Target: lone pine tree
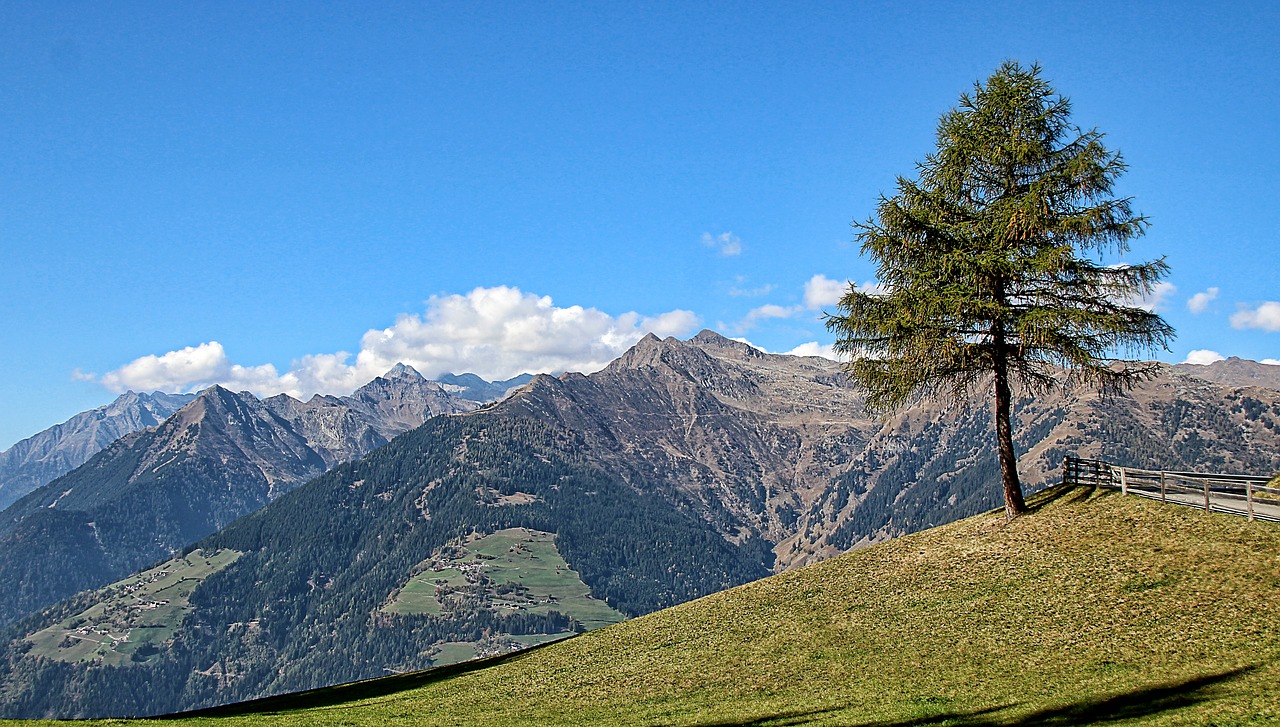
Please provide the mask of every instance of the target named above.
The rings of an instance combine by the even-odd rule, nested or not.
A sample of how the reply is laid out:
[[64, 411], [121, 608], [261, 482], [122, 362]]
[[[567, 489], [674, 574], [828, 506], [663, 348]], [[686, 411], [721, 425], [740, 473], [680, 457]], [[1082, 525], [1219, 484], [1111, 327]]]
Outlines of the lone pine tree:
[[864, 253], [877, 263], [880, 288], [869, 292], [851, 286], [826, 324], [837, 336], [836, 351], [851, 357], [846, 370], [867, 392], [868, 408], [886, 413], [924, 397], [960, 403], [977, 387], [993, 385], [995, 426], [1007, 516], [1025, 513], [1010, 420], [1011, 381], [1030, 393], [1044, 392], [1057, 384], [1090, 384], [1110, 396], [1151, 375], [1155, 365], [1113, 356], [1166, 349], [1174, 330], [1158, 315], [1139, 304], [1169, 271], [1163, 258], [1139, 264], [1102, 264], [1106, 255], [1122, 256], [1149, 225], [1145, 217], [1132, 211], [1131, 199], [1112, 196], [1113, 181], [1127, 169], [1119, 153], [1107, 149], [1098, 130], [1083, 131], [1070, 122], [1070, 104], [1041, 77], [1041, 68], [1007, 61], [939, 120], [936, 150], [918, 165], [918, 179], [897, 178], [897, 195], [880, 198], [874, 218], [854, 225]]

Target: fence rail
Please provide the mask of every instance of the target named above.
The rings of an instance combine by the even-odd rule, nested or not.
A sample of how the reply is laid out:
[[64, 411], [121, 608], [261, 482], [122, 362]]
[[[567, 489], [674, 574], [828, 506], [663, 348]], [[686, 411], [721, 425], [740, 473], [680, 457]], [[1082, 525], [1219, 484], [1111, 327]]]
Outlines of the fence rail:
[[1280, 521], [1280, 488], [1269, 486], [1270, 477], [1232, 474], [1211, 474], [1177, 471], [1149, 470], [1117, 466], [1104, 461], [1066, 457], [1063, 467], [1063, 483], [1121, 490], [1125, 494], [1133, 494], [1195, 507], [1206, 510], [1246, 516], [1251, 520]]

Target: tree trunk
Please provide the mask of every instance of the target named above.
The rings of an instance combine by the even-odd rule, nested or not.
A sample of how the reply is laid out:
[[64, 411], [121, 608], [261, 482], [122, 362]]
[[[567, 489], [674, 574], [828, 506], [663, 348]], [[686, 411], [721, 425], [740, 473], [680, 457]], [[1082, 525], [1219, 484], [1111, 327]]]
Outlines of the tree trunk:
[[1008, 380], [1007, 361], [1004, 349], [1003, 331], [998, 329], [993, 337], [996, 351], [994, 358], [995, 390], [995, 420], [998, 450], [1004, 493], [1005, 507], [1007, 518], [1011, 519], [1029, 511], [1027, 510], [1017, 470], [1017, 461], [1013, 442], [1010, 411], [1011, 407], [1011, 394]]

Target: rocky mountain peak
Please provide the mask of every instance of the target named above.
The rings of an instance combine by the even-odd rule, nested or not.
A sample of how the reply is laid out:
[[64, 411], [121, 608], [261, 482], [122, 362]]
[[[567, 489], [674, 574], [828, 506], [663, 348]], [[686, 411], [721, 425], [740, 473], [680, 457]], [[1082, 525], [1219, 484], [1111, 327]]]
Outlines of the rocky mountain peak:
[[750, 346], [740, 341], [729, 338], [718, 332], [708, 329], [703, 329], [697, 334], [689, 339], [688, 342], [695, 345], [737, 349], [744, 347], [750, 348]]
[[[135, 412], [147, 411], [154, 413], [158, 410], [162, 409], [166, 410], [166, 415], [177, 409], [192, 397], [188, 396], [165, 394], [161, 392], [141, 393], [130, 390], [121, 395], [101, 409], [102, 417], [115, 417]], [[157, 416], [157, 420], [165, 418], [163, 416]]]
[[396, 364], [385, 376], [377, 378], [340, 400], [368, 421], [380, 435], [388, 439], [418, 426], [430, 417], [441, 414], [461, 413], [475, 408], [476, 404], [453, 395], [436, 382], [428, 380], [413, 368], [403, 364]]
[[403, 363], [396, 363], [393, 367], [384, 374], [381, 378], [389, 380], [425, 381], [425, 378], [417, 370], [410, 366]]
[[729, 339], [711, 331], [704, 331], [686, 342], [672, 337], [661, 339], [649, 334], [602, 371], [601, 375], [625, 375], [629, 372], [661, 372], [666, 376], [692, 383], [709, 391], [738, 398], [755, 390], [755, 384], [750, 377], [732, 369], [739, 363], [752, 359], [762, 358], [767, 355], [747, 344]]
[[234, 393], [219, 384], [214, 384], [199, 392], [197, 399], [212, 400], [224, 400], [230, 397], [234, 397]]
[[487, 385], [489, 383], [475, 374], [470, 372], [459, 374], [447, 373], [440, 376], [436, 379], [437, 383], [445, 384], [462, 388], [474, 387]]
[[1263, 363], [1232, 356], [1226, 359], [1207, 364], [1198, 364], [1182, 363], [1174, 365], [1173, 368], [1201, 379], [1223, 385], [1239, 387], [1253, 386], [1280, 390], [1280, 365]]
[[525, 373], [504, 381], [489, 382], [473, 373], [453, 374], [440, 375], [435, 381], [446, 391], [458, 397], [478, 405], [499, 400], [533, 380], [533, 374]]
[[[221, 410], [238, 410], [245, 406], [245, 397], [218, 384], [214, 384], [199, 393], [195, 401], [204, 403], [206, 409]], [[243, 393], [251, 398], [253, 396], [247, 392]], [[253, 397], [256, 404], [256, 397]]]
[[269, 410], [279, 414], [283, 412], [295, 412], [303, 410], [305, 408], [313, 408], [324, 405], [323, 401], [314, 397], [304, 404], [304, 403], [286, 393], [282, 393], [261, 400], [261, 404]]
[[129, 406], [135, 405], [144, 400], [144, 395], [132, 390], [128, 390], [107, 405], [107, 409], [123, 409]]
[[704, 329], [687, 342], [704, 349], [710, 349], [725, 353], [731, 353], [741, 357], [754, 358], [762, 358], [767, 354], [753, 346], [744, 342], [728, 338], [717, 332], [708, 329]]
[[618, 370], [648, 368], [664, 365], [664, 361], [671, 352], [686, 345], [672, 336], [662, 340], [652, 333], [648, 333], [621, 356], [609, 364], [605, 370]]
[[397, 366], [381, 376], [358, 388], [347, 397], [339, 397], [349, 401], [359, 399], [372, 399], [381, 400], [411, 396], [417, 397], [429, 392], [432, 395], [446, 395], [447, 393], [438, 383], [427, 379], [411, 367], [397, 364]]
[[162, 428], [171, 434], [184, 428], [205, 423], [222, 425], [239, 426], [253, 418], [258, 410], [263, 408], [257, 398], [247, 392], [239, 394], [220, 385], [214, 384], [201, 391], [191, 402], [174, 413]]

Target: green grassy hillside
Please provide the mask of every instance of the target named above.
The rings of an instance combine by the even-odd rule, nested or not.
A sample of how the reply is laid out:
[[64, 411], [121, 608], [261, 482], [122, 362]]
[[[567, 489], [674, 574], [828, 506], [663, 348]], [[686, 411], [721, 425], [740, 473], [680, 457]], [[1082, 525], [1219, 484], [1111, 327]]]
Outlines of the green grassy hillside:
[[[416, 565], [411, 578], [395, 592], [383, 607], [384, 612], [402, 615], [427, 614], [435, 616], [452, 615], [471, 610], [488, 609], [501, 613], [525, 612], [535, 614], [563, 613], [588, 630], [620, 622], [626, 617], [602, 601], [591, 597], [589, 588], [567, 564], [555, 546], [555, 536], [551, 533], [522, 528], [509, 528], [484, 536], [472, 535], [444, 548], [434, 556]], [[431, 658], [434, 665], [442, 665], [472, 659], [493, 651], [483, 642], [451, 642], [437, 647]], [[570, 631], [558, 634], [490, 635], [487, 639], [510, 639], [526, 646], [569, 636]]]
[[500, 657], [468, 671], [463, 665], [300, 695], [214, 716], [177, 722], [223, 726], [259, 724], [432, 725], [620, 724], [707, 725], [879, 725], [1278, 724], [1280, 715], [1280, 527], [1109, 493], [1055, 489], [1032, 499], [1036, 512], [1007, 524], [999, 513], [979, 516], [754, 583], [522, 654]]
[[190, 595], [203, 580], [235, 561], [242, 554], [232, 550], [205, 551], [195, 550], [99, 590], [94, 605], [31, 635], [25, 640], [32, 645], [31, 654], [59, 661], [97, 661], [114, 666], [135, 662], [144, 662], [168, 646], [182, 620], [190, 611]]

